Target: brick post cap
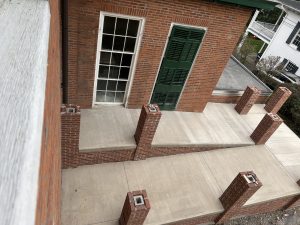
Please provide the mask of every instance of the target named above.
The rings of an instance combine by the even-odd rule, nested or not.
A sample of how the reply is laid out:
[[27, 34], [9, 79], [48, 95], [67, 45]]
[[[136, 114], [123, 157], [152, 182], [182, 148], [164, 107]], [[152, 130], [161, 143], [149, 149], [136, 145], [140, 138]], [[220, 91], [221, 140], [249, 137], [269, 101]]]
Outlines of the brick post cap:
[[277, 88], [280, 89], [286, 93], [290, 95], [292, 94], [292, 91], [290, 90], [286, 87], [281, 87]]
[[61, 113], [64, 114], [80, 114], [80, 106], [73, 104], [64, 104], [62, 105], [61, 106]]
[[266, 116], [269, 117], [274, 121], [283, 122], [283, 120], [279, 115], [271, 113], [267, 113]]
[[247, 171], [243, 172], [240, 172], [239, 175], [241, 175], [244, 179], [249, 187], [261, 187], [262, 185], [261, 181], [259, 179], [256, 174], [252, 171]]
[[66, 105], [64, 104], [62, 104], [60, 109], [62, 113], [63, 112], [66, 112]]
[[161, 112], [159, 106], [156, 104], [144, 104], [143, 107], [147, 113], [148, 114], [161, 114]]
[[256, 86], [247, 86], [247, 88], [249, 88], [254, 91], [254, 93], [260, 94], [261, 93], [261, 89], [260, 91]]
[[149, 211], [151, 207], [150, 204], [146, 190], [140, 190], [136, 191], [128, 192], [127, 194], [129, 198], [131, 209], [133, 211], [145, 210]]

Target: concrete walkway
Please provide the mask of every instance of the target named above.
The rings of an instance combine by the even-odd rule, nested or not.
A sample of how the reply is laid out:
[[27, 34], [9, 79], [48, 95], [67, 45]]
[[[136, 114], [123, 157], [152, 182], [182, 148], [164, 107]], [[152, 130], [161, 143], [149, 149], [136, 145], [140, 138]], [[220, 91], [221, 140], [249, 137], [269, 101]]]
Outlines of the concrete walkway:
[[[254, 142], [250, 139], [250, 135], [253, 131], [252, 124], [257, 125], [260, 121], [260, 119], [257, 120], [256, 114], [260, 114], [261, 118], [265, 113], [262, 105], [255, 105], [249, 114], [241, 117], [234, 109], [234, 104], [208, 103], [203, 113], [195, 113], [171, 111], [164, 111], [152, 144], [155, 146], [180, 146], [203, 145], [221, 145], [225, 147], [244, 146], [254, 145]], [[138, 109], [126, 109], [120, 106], [103, 106], [97, 109], [82, 110], [80, 133], [80, 140], [79, 147], [80, 151], [91, 151], [135, 148], [136, 144], [133, 136], [136, 128], [140, 112]]]
[[223, 208], [218, 199], [234, 178], [239, 171], [254, 170], [264, 186], [246, 203], [248, 205], [269, 200], [300, 193], [300, 189], [295, 182], [266, 146], [252, 146], [232, 149], [226, 149], [204, 152], [164, 157], [153, 158], [142, 161], [135, 161], [85, 166], [74, 169], [63, 170], [62, 199], [62, 225], [86, 225], [90, 224], [105, 225], [117, 225], [127, 191], [146, 189], [151, 203], [151, 209], [145, 224], [158, 225], [170, 222], [216, 212], [222, 212]]
[[281, 163], [287, 170], [294, 179], [297, 182], [300, 178], [300, 140], [297, 135], [292, 132], [285, 124], [282, 124], [265, 145], [274, 155]]
[[131, 109], [127, 109], [123, 107], [119, 106], [106, 106], [95, 109], [82, 109], [81, 112], [80, 137], [79, 148], [80, 151], [107, 150], [118, 150], [136, 148], [136, 143], [134, 137], [134, 135], [140, 114], [140, 110]]
[[[203, 113], [195, 113], [172, 111], [164, 111], [152, 144], [155, 146], [179, 146], [202, 145], [218, 145], [234, 147], [234, 146], [253, 145], [255, 143], [251, 140], [250, 136], [254, 129], [249, 124], [248, 120], [252, 120], [253, 116], [257, 114], [263, 115], [265, 112], [262, 105], [255, 105], [251, 112], [247, 115], [243, 116], [239, 115], [234, 109], [234, 105], [232, 104], [208, 103], [208, 104]], [[260, 121], [249, 122], [257, 125]]]
[[[250, 146], [254, 145], [250, 135], [262, 119], [266, 112], [261, 104], [255, 105], [247, 115], [239, 115], [234, 109], [234, 104], [208, 103], [203, 113], [194, 113], [170, 111], [164, 111], [152, 144], [155, 146], [166, 146], [219, 145], [232, 147], [239, 146]], [[82, 110], [80, 141], [79, 147], [81, 151], [93, 151], [117, 149], [134, 149], [136, 145], [133, 135], [134, 135], [140, 112], [140, 110], [132, 109], [127, 109], [117, 106], [110, 107], [106, 106], [98, 109], [86, 110]], [[300, 139], [283, 123], [265, 145], [268, 150], [271, 151], [297, 182], [300, 178]]]

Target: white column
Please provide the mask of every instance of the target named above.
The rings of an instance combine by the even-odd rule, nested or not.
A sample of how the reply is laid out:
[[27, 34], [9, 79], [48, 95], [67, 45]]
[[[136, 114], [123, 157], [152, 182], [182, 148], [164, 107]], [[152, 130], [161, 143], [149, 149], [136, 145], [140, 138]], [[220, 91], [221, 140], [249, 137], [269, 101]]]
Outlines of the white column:
[[256, 10], [247, 29], [244, 34], [242, 39], [238, 45], [237, 50], [238, 55], [240, 52], [240, 50], [244, 43], [249, 33], [248, 29], [250, 28], [248, 27], [251, 27], [253, 23], [254, 23], [260, 12], [259, 10]]
[[256, 20], [260, 12], [259, 10], [256, 10], [251, 20], [251, 22], [250, 22], [248, 27], [251, 27], [252, 25]]
[[264, 43], [260, 49], [258, 53], [262, 53], [261, 52], [266, 44], [265, 41]]
[[247, 37], [249, 33], [247, 29], [246, 32], [244, 34], [242, 39], [238, 45], [237, 49], [237, 53], [239, 54], [241, 49], [243, 45], [246, 40]]
[[273, 31], [275, 31], [275, 29], [278, 24], [284, 13], [284, 12], [283, 8], [282, 11], [274, 26]]

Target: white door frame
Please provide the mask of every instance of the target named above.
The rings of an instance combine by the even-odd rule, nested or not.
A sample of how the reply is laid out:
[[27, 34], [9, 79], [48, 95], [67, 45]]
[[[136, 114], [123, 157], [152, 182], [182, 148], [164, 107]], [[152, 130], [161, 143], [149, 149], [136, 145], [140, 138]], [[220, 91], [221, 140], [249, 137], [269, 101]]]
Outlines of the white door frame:
[[[135, 73], [138, 56], [144, 29], [145, 19], [146, 18], [126, 15], [113, 13], [110, 12], [100, 11], [99, 22], [98, 34], [97, 43], [96, 59], [95, 68], [94, 84], [93, 91], [92, 107], [96, 107], [100, 105], [123, 105], [127, 106], [129, 96], [131, 91], [133, 78]], [[121, 18], [138, 20], [140, 21], [139, 26], [135, 48], [133, 55], [133, 60], [131, 63], [128, 80], [127, 83], [124, 95], [124, 99], [122, 103], [102, 102], [96, 102], [97, 84], [99, 69], [100, 57], [100, 53], [102, 42], [103, 29], [104, 19], [105, 16], [109, 16]]]

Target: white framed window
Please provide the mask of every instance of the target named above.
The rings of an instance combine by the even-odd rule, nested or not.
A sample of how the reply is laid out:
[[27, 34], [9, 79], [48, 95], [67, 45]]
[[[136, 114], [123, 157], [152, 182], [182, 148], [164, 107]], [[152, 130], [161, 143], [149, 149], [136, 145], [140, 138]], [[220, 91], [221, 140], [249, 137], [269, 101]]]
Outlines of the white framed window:
[[134, 17], [123, 15], [101, 12], [100, 17], [97, 52], [96, 60], [95, 79], [94, 89], [93, 104], [109, 103], [118, 104], [123, 104], [127, 96], [133, 72], [134, 72], [137, 52], [140, 44], [142, 30], [144, 19], [142, 18]]
[[292, 72], [292, 73], [299, 68], [295, 65], [295, 64], [290, 61], [289, 61], [285, 64], [284, 69], [287, 73], [288, 72]]
[[296, 46], [298, 49], [300, 46], [300, 28], [297, 33], [294, 37], [292, 41], [292, 45]]

